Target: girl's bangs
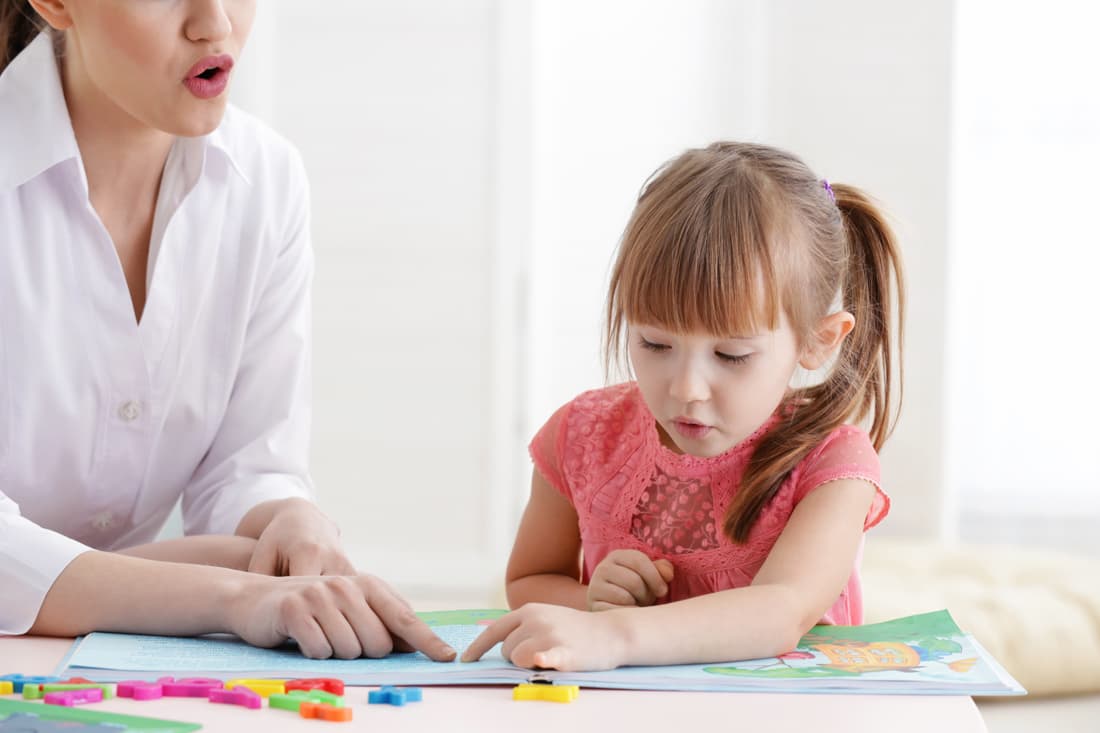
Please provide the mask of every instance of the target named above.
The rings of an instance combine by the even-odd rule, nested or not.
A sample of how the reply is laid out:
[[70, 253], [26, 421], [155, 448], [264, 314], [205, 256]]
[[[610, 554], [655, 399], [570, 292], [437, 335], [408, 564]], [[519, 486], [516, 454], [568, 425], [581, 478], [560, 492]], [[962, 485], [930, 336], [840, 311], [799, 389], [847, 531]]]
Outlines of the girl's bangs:
[[635, 241], [623, 242], [633, 253], [622, 262], [616, 296], [619, 313], [627, 322], [653, 325], [676, 333], [707, 333], [724, 337], [748, 335], [777, 328], [780, 320], [779, 287], [775, 265], [768, 254], [766, 226], [754, 217], [738, 217], [733, 213], [746, 208], [720, 205], [717, 201], [710, 201], [710, 216], [700, 217], [691, 212], [658, 228], [642, 227], [627, 236], [637, 235]]

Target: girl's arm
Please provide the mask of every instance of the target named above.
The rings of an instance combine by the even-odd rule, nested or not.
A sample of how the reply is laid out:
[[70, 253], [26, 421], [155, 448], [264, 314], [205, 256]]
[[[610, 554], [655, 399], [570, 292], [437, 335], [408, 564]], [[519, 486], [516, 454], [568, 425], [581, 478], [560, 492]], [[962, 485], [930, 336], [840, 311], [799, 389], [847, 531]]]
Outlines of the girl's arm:
[[214, 566], [244, 571], [248, 570], [257, 543], [253, 538], [231, 535], [195, 535], [150, 543], [121, 550], [117, 554], [166, 562], [185, 563]]
[[517, 666], [554, 668], [571, 671], [605, 669], [623, 665], [657, 665], [716, 662], [774, 656], [792, 650], [800, 639], [835, 602], [851, 574], [875, 488], [862, 480], [837, 480], [816, 488], [798, 504], [752, 585], [658, 606], [624, 608], [596, 613], [581, 613], [568, 609], [534, 604], [498, 619], [464, 652], [463, 661], [477, 659], [497, 642], [504, 642], [503, 651]]
[[816, 488], [800, 502], [750, 586], [692, 598], [676, 603], [642, 609], [629, 608], [610, 612], [618, 615], [630, 648], [628, 664], [655, 664], [700, 663], [770, 657], [791, 651], [802, 636], [814, 626], [837, 599], [851, 575], [875, 487], [863, 480], [837, 480]]
[[418, 649], [437, 661], [451, 661], [456, 653], [413, 613], [410, 607], [382, 581], [371, 576], [273, 577], [216, 567], [157, 561], [91, 550], [76, 557], [57, 578], [49, 590], [28, 633], [52, 636], [76, 636], [98, 631], [184, 636], [221, 632], [234, 633], [255, 646], [272, 647], [293, 637], [305, 656], [353, 658], [365, 655], [377, 658], [397, 649]]
[[577, 514], [573, 507], [537, 470], [533, 470], [530, 497], [519, 527], [506, 572], [506, 589], [509, 606], [514, 609], [531, 602], [549, 603], [580, 609], [587, 609], [586, 586], [581, 584], [580, 555], [581, 544]]

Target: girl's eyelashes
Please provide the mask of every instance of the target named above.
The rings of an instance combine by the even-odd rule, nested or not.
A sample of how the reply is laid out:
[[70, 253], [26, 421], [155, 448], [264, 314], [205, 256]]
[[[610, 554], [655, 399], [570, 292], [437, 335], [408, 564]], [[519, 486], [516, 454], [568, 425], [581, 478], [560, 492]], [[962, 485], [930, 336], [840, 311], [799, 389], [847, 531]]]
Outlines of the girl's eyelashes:
[[751, 356], [751, 354], [736, 355], [723, 353], [724, 352], [715, 352], [715, 354], [721, 361], [733, 364], [741, 364], [747, 361]]
[[653, 352], [661, 352], [670, 348], [668, 345], [651, 342], [644, 338], [640, 337], [639, 342], [642, 347]]
[[[715, 351], [714, 354], [721, 362], [732, 364], [744, 364], [753, 354], [746, 354], [738, 355]], [[650, 341], [643, 337], [639, 337], [639, 344], [642, 348], [657, 353], [667, 352], [671, 347], [668, 345]]]

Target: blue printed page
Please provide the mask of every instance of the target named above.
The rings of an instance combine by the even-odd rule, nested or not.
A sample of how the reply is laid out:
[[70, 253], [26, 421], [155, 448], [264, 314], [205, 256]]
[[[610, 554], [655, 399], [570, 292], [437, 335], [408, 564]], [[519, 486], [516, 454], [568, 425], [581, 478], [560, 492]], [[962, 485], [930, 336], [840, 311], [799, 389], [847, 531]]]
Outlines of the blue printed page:
[[[393, 654], [383, 659], [317, 660], [305, 658], [292, 643], [273, 649], [253, 647], [234, 637], [222, 635], [188, 638], [120, 634], [96, 632], [77, 641], [60, 674], [81, 676], [100, 681], [116, 681], [124, 679], [154, 679], [165, 676], [231, 678], [336, 677], [353, 684], [425, 684], [514, 683], [525, 680], [531, 673], [504, 661], [498, 645], [476, 663], [438, 663], [419, 653]], [[505, 611], [457, 611], [420, 614], [437, 634], [460, 653], [484, 630], [486, 624]]]

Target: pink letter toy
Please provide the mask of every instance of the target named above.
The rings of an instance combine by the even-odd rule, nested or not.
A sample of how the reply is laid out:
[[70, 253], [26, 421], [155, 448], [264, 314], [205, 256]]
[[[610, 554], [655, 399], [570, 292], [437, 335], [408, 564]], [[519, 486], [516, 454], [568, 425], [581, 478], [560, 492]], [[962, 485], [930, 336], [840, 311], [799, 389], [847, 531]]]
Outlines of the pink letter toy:
[[136, 681], [127, 681], [118, 683], [117, 690], [118, 697], [126, 697], [141, 701], [145, 701], [157, 699], [161, 699], [164, 694], [162, 683], [151, 683], [144, 681], [134, 680]]
[[103, 690], [99, 688], [88, 688], [63, 691], [51, 692], [47, 692], [44, 697], [45, 704], [72, 707], [78, 705], [91, 703], [102, 702], [103, 698]]
[[252, 709], [260, 709], [262, 706], [262, 700], [261, 696], [246, 686], [241, 685], [231, 690], [225, 689], [209, 689], [209, 700], [213, 703], [220, 703], [236, 705]]
[[210, 689], [219, 689], [223, 687], [221, 680], [206, 678], [187, 678], [176, 680], [170, 677], [157, 679], [162, 686], [164, 697], [197, 697], [208, 698]]

